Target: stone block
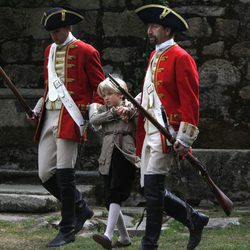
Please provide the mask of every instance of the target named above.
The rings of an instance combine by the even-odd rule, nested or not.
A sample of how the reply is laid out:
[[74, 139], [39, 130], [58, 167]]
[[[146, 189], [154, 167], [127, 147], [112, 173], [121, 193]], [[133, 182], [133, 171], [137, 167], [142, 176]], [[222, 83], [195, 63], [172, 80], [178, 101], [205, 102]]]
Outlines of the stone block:
[[103, 6], [105, 9], [116, 8], [125, 8], [125, 0], [106, 0], [103, 2]]
[[185, 35], [192, 38], [196, 38], [207, 37], [211, 36], [212, 32], [212, 30], [206, 18], [195, 17], [187, 19], [187, 22], [189, 26], [189, 30], [184, 32]]
[[[23, 109], [13, 93], [12, 93], [10, 89], [6, 88], [8, 89], [1, 89], [0, 98], [0, 128], [6, 127], [30, 127], [30, 124], [28, 123]], [[43, 94], [43, 90], [39, 89], [31, 90], [33, 89], [20, 89], [16, 88], [20, 94], [25, 100], [32, 110], [36, 103], [36, 102]], [[11, 131], [11, 128], [7, 129]], [[18, 133], [18, 131], [15, 132]]]
[[0, 100], [0, 127], [6, 127], [10, 126], [17, 127], [24, 127], [28, 125], [26, 120], [25, 115], [23, 112], [21, 113], [17, 111], [16, 102], [16, 101], [12, 99], [13, 100]]
[[[27, 184], [12, 185], [0, 184], [0, 211], [9, 212], [23, 212], [27, 213], [31, 212], [36, 214], [37, 212], [42, 213], [54, 211], [58, 211], [60, 208], [60, 202], [56, 198], [52, 196], [40, 185], [27, 185]], [[82, 185], [78, 186], [79, 190], [86, 195], [85, 200], [90, 204], [95, 204], [94, 187], [91, 185]]]
[[[248, 168], [250, 161], [250, 150], [238, 150], [208, 149], [210, 150], [202, 149], [193, 150], [194, 156], [198, 158], [204, 165], [208, 173], [217, 186], [235, 203], [241, 202], [250, 203], [250, 173]], [[199, 203], [201, 200], [206, 199], [218, 204], [217, 200], [211, 191], [210, 187], [190, 164], [187, 160], [184, 160], [179, 168], [173, 167], [168, 175], [167, 184], [172, 191], [184, 196], [188, 200], [194, 201]]]
[[137, 49], [136, 47], [118, 48], [113, 48], [109, 47], [109, 48], [104, 49], [103, 54], [103, 59], [108, 61], [117, 62], [128, 62], [132, 60], [134, 59], [132, 58], [137, 58]]
[[216, 18], [215, 29], [216, 35], [220, 37], [224, 37], [228, 38], [233, 37], [231, 38], [236, 38], [238, 34], [239, 24], [240, 24], [239, 20], [224, 19], [218, 18], [217, 20]]
[[29, 48], [30, 50], [28, 43], [24, 41], [10, 41], [3, 43], [1, 47], [1, 60], [6, 63], [24, 62], [28, 59], [29, 53]]
[[23, 37], [23, 31], [24, 33], [26, 27], [30, 25], [30, 20], [26, 13], [24, 9], [20, 9], [5, 7], [1, 7], [0, 10], [0, 27], [1, 39], [13, 39], [19, 37]]
[[225, 119], [230, 116], [229, 112], [229, 108], [232, 102], [231, 93], [226, 91], [227, 89], [231, 88], [236, 88], [240, 83], [241, 75], [239, 70], [229, 61], [221, 59], [207, 60], [199, 69], [200, 83], [200, 104], [201, 110], [203, 117], [206, 117], [205, 111], [209, 111], [213, 112], [213, 116], [217, 115]]
[[215, 6], [196, 5], [195, 5], [191, 5], [193, 6], [187, 6], [177, 7], [173, 9], [178, 13], [183, 15], [192, 14], [194, 15], [207, 17], [210, 16], [214, 17], [215, 16], [224, 16], [225, 14], [226, 9], [225, 7]]
[[217, 57], [219, 57], [223, 55], [224, 49], [225, 44], [224, 41], [221, 41], [214, 43], [204, 46], [202, 52], [203, 55], [211, 55]]
[[49, 195], [45, 195], [43, 196], [39, 195], [9, 194], [0, 194], [0, 211], [17, 212], [47, 212], [56, 211], [59, 209], [59, 205], [57, 199]]
[[247, 64], [247, 69], [246, 76], [245, 76], [247, 80], [250, 80], [250, 60]]
[[221, 59], [215, 59], [213, 60], [209, 60], [204, 63], [199, 69], [200, 80], [200, 84], [201, 88], [204, 87], [216, 87], [216, 85], [221, 86], [235, 86], [240, 83], [240, 73], [238, 69], [229, 61]]
[[246, 41], [238, 43], [237, 43], [233, 45], [230, 52], [232, 56], [239, 58], [243, 57], [243, 58], [247, 57], [246, 58], [250, 57], [250, 41]]
[[250, 85], [248, 85], [240, 89], [239, 94], [240, 95], [242, 99], [249, 100], [250, 100]]
[[118, 13], [106, 12], [104, 13], [103, 22], [103, 27], [104, 33], [106, 37], [125, 36], [132, 36], [137, 37], [144, 38], [146, 34], [146, 27], [139, 19], [133, 11], [126, 11]]
[[44, 84], [43, 75], [43, 66], [41, 65], [37, 66], [33, 65], [21, 64], [8, 64], [4, 69], [11, 80], [14, 84], [15, 84], [16, 88], [28, 88], [32, 89], [37, 88], [43, 88]]
[[81, 38], [85, 36], [87, 35], [85, 34], [92, 35], [96, 35], [96, 26], [102, 24], [97, 24], [98, 16], [98, 12], [96, 11], [86, 11], [84, 14], [84, 20], [78, 24], [73, 26], [72, 27], [74, 36], [80, 39]]

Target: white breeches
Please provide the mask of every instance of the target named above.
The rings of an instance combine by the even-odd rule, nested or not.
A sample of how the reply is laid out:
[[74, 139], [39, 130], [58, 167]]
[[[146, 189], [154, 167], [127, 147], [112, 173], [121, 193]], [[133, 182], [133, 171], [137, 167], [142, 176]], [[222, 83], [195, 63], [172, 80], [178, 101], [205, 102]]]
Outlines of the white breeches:
[[58, 167], [58, 169], [67, 168], [74, 168], [76, 162], [78, 147], [78, 143], [74, 141], [66, 140], [57, 138], [57, 131], [59, 114], [59, 110], [50, 111], [46, 110], [45, 117], [38, 148], [38, 167], [39, 177], [43, 183], [44, 182], [47, 181], [55, 172]]
[[141, 185], [143, 188], [144, 184], [144, 175], [147, 174], [147, 175], [154, 174], [159, 174], [166, 175], [174, 159], [173, 153], [169, 153], [167, 154], [162, 152], [162, 145], [160, 135], [160, 133], [155, 133], [150, 135], [146, 134], [143, 145], [142, 149], [141, 162]]

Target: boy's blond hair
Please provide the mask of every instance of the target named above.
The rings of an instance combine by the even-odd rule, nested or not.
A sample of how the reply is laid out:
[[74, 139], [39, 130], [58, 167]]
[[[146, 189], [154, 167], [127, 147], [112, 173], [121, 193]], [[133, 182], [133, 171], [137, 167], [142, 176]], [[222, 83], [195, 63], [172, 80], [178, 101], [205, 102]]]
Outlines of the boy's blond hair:
[[[110, 90], [116, 93], [118, 93], [122, 94], [119, 90], [111, 81], [109, 77], [108, 77], [104, 80], [98, 85], [97, 92], [99, 95], [99, 96], [103, 97], [103, 93], [108, 90]], [[128, 90], [127, 86], [125, 82], [119, 78], [115, 78], [115, 79], [120, 85], [124, 90], [128, 91]]]

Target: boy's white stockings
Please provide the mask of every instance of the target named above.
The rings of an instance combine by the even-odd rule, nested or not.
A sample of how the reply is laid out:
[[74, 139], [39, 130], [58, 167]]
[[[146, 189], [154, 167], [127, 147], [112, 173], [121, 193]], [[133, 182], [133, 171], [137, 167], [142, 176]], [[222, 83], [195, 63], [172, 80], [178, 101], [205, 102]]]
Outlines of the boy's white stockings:
[[119, 232], [119, 242], [124, 243], [122, 244], [127, 244], [131, 242], [131, 240], [127, 231], [124, 220], [123, 215], [121, 210], [120, 212], [117, 223], [117, 228]]
[[115, 227], [117, 223], [121, 208], [119, 204], [113, 203], [111, 203], [109, 207], [108, 219], [107, 224], [106, 230], [104, 234], [106, 236], [111, 240], [114, 232]]
[[109, 209], [107, 225], [104, 235], [108, 237], [111, 241], [112, 239], [116, 224], [120, 235], [119, 240], [121, 242], [125, 244], [130, 242], [130, 238], [127, 231], [124, 221], [123, 216], [120, 205], [116, 203], [111, 203], [109, 207]]

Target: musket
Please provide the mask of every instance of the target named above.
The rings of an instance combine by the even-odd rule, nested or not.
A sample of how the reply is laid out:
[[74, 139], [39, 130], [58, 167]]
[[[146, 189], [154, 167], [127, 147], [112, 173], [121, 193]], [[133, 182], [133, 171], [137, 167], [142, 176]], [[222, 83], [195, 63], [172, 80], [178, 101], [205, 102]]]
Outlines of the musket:
[[0, 74], [4, 79], [7, 86], [13, 93], [16, 97], [26, 114], [31, 118], [34, 116], [34, 113], [30, 107], [25, 100], [18, 91], [16, 87], [12, 82], [5, 72], [1, 66], [0, 67]]
[[[189, 152], [186, 156], [185, 154], [185, 159], [194, 167], [203, 178], [206, 183], [208, 184], [211, 189], [212, 192], [215, 196], [219, 204], [220, 204], [226, 215], [230, 215], [233, 209], [233, 203], [220, 189], [214, 182], [208, 173], [205, 166], [195, 157], [191, 154]], [[153, 117], [134, 99], [132, 95], [122, 88], [119, 84], [111, 74], [108, 74], [108, 76], [114, 85], [126, 98], [129, 101], [137, 108], [137, 110], [141, 112], [144, 116], [146, 118], [165, 136], [172, 145], [176, 142], [175, 138], [170, 134], [168, 130], [164, 127]]]

